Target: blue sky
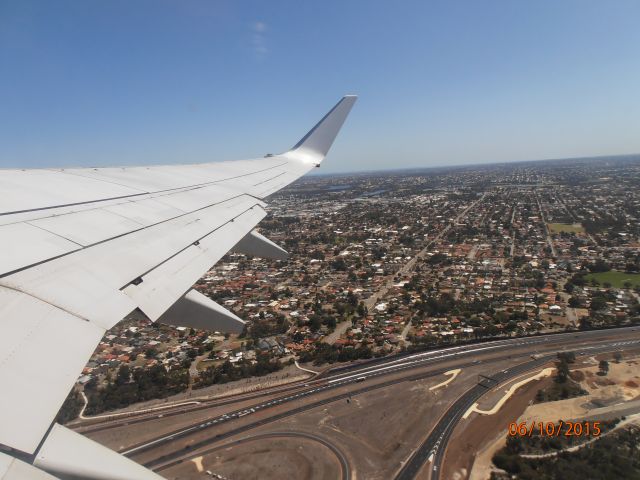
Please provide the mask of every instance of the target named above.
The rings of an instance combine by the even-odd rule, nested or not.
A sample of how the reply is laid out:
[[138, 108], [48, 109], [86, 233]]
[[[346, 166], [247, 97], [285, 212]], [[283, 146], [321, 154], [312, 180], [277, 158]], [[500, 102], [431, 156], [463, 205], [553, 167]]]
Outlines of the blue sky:
[[492, 1], [263, 1], [161, 0], [59, 1], [1, 0], [0, 5], [0, 167], [86, 166], [198, 162], [248, 158], [290, 148], [343, 94], [356, 93], [361, 97], [321, 172], [331, 172], [632, 153], [640, 152], [640, 2], [634, 0]]

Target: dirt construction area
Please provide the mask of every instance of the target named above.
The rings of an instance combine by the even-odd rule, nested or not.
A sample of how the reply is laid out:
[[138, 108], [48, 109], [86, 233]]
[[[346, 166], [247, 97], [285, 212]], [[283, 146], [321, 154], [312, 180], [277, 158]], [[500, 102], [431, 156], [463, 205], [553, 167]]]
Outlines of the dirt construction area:
[[331, 449], [315, 439], [301, 436], [282, 437], [276, 433], [268, 437], [256, 437], [234, 443], [226, 447], [222, 447], [210, 453], [195, 458], [177, 467], [164, 471], [162, 476], [177, 480], [191, 480], [213, 478], [209, 473], [230, 479], [261, 480], [268, 478], [291, 479], [332, 480], [341, 478], [341, 464], [339, 459]]
[[[494, 415], [480, 415], [474, 412], [466, 419], [461, 419], [451, 438], [443, 467], [442, 478], [461, 480], [468, 478], [477, 455], [473, 452], [479, 452], [487, 446], [496, 443], [502, 446], [509, 423], [514, 421], [527, 409], [538, 390], [543, 388], [553, 381], [549, 376], [527, 383], [513, 393], [500, 409]], [[504, 396], [510, 385], [533, 375], [525, 375], [486, 394], [479, 403], [479, 407], [484, 410], [489, 410]]]
[[[624, 415], [627, 410], [636, 406], [640, 409], [640, 365], [638, 359], [622, 360], [619, 364], [612, 361], [611, 355], [605, 355], [590, 358], [585, 361], [589, 366], [578, 368], [572, 371], [571, 377], [578, 382], [583, 389], [587, 391], [588, 395], [560, 401], [542, 403], [530, 406], [519, 421], [556, 421], [561, 418], [569, 420], [580, 419], [594, 419], [602, 420]], [[609, 360], [609, 370], [606, 376], [597, 375], [599, 370], [598, 364], [600, 360]]]
[[[441, 446], [437, 467], [442, 479], [489, 478], [492, 454], [504, 444], [504, 435], [511, 422], [534, 417], [540, 421], [583, 418], [595, 421], [640, 412], [640, 373], [637, 350], [626, 350], [618, 364], [612, 355], [595, 357], [579, 353], [568, 374], [589, 393], [578, 398], [533, 405], [539, 389], [546, 391], [538, 398], [557, 398], [562, 390], [555, 380], [554, 362], [550, 361], [524, 373], [518, 368], [516, 377], [499, 385], [496, 379], [507, 377], [514, 364], [529, 363], [530, 349], [524, 345], [508, 352], [487, 348], [472, 359], [454, 354], [443, 356], [437, 365], [408, 362], [399, 369], [396, 360], [388, 365], [369, 367], [366, 374], [346, 372], [283, 391], [241, 397], [230, 401], [176, 410], [174, 415], [154, 412], [137, 422], [131, 419], [95, 429], [87, 435], [119, 451], [128, 451], [131, 459], [154, 470], [166, 479], [252, 479], [271, 480], [287, 478], [387, 480], [395, 477], [420, 446], [418, 462], [425, 462], [416, 478], [429, 478], [434, 467], [423, 450], [435, 442], [434, 426], [455, 419], [453, 432]], [[474, 406], [467, 402], [469, 390], [479, 388], [478, 383], [484, 387]], [[602, 359], [609, 361], [607, 376], [598, 370]], [[545, 357], [544, 363], [561, 349], [552, 344], [550, 357]], [[460, 410], [458, 399], [465, 401], [465, 411]]]
[[[250, 438], [274, 434], [272, 439], [235, 445], [236, 438], [228, 442], [229, 448], [216, 447], [215, 451], [204, 452], [200, 459], [202, 472], [198, 472], [199, 466], [192, 460], [158, 472], [168, 479], [206, 479], [206, 469], [231, 480], [257, 478], [262, 480], [290, 478], [337, 479], [344, 478], [344, 463], [351, 479], [385, 480], [394, 477], [404, 461], [426, 436], [453, 400], [473, 385], [482, 367], [470, 367], [458, 373], [453, 381], [434, 390], [452, 375], [438, 375], [426, 379], [402, 381], [396, 384], [336, 401], [255, 429]], [[276, 432], [310, 435], [315, 439], [301, 437], [278, 439]]]
[[[524, 384], [494, 415], [481, 415], [473, 412], [466, 420], [461, 420], [450, 441], [442, 473], [444, 478], [482, 480], [488, 479], [492, 470], [491, 457], [505, 444], [508, 425], [512, 422], [555, 422], [559, 420], [606, 420], [640, 412], [640, 359], [635, 354], [616, 363], [611, 354], [582, 358], [572, 365], [570, 376], [589, 394], [569, 399], [533, 404], [537, 391], [550, 386], [554, 380], [551, 376]], [[505, 384], [484, 396], [479, 405], [483, 409], [489, 410], [504, 395], [510, 384]], [[607, 360], [609, 368], [607, 375], [599, 374], [599, 360]]]

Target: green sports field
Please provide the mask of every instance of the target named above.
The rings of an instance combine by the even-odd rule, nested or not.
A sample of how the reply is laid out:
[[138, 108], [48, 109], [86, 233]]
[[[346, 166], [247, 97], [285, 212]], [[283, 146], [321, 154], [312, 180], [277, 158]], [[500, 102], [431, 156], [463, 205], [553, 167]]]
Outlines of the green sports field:
[[585, 279], [589, 282], [593, 277], [602, 285], [605, 283], [609, 283], [616, 288], [623, 288], [625, 282], [630, 282], [633, 287], [640, 286], [640, 274], [636, 273], [628, 273], [612, 270], [612, 271], [597, 273], [592, 273], [585, 276]]
[[556, 233], [584, 233], [584, 229], [581, 224], [577, 223], [576, 224], [554, 223], [548, 223], [548, 227], [551, 232]]

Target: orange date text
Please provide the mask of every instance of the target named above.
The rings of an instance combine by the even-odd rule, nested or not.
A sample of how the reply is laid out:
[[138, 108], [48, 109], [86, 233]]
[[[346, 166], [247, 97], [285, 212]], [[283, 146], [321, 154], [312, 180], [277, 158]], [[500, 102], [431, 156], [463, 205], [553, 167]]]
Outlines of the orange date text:
[[564, 436], [569, 437], [576, 437], [583, 436], [598, 437], [601, 433], [601, 427], [600, 422], [594, 421], [573, 422], [569, 421], [561, 421], [557, 423], [551, 422], [538, 422], [532, 421], [530, 422], [510, 423], [508, 429], [508, 436], [531, 437], [535, 435], [539, 436], [554, 437]]

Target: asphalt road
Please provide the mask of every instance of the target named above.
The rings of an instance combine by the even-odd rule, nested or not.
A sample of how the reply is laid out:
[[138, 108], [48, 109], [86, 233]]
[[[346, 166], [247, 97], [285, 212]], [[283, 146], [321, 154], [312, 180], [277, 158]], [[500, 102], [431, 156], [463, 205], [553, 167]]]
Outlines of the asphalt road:
[[[448, 368], [437, 368], [444, 359], [461, 358], [478, 354], [493, 349], [510, 350], [518, 346], [522, 351], [519, 358], [530, 356], [533, 341], [544, 343], [539, 347], [546, 347], [550, 353], [538, 359], [496, 374], [496, 378], [501, 382], [536, 366], [544, 364], [554, 357], [559, 346], [585, 341], [585, 337], [592, 336], [591, 340], [612, 335], [612, 330], [599, 332], [584, 332], [591, 335], [555, 336], [555, 339], [546, 338], [520, 339], [516, 342], [502, 342], [498, 345], [481, 344], [469, 349], [439, 351], [413, 355], [403, 359], [392, 361], [390, 365], [376, 365], [330, 377], [322, 386], [315, 385], [310, 390], [271, 401], [194, 425], [131, 449], [124, 454], [133, 455], [144, 452], [185, 437], [218, 424], [256, 413], [259, 409], [268, 408], [276, 404], [285, 403], [342, 385], [359, 383], [369, 378], [424, 366], [425, 362], [433, 364], [434, 369], [424, 373], [364, 386], [348, 392], [304, 404], [277, 414], [249, 423], [191, 444], [186, 448], [179, 448], [146, 463], [145, 466], [158, 470], [167, 468], [193, 456], [190, 452], [194, 452], [211, 444], [281, 419], [349, 397], [405, 381], [427, 378], [444, 373]], [[435, 445], [436, 453], [445, 451], [441, 447], [447, 440], [459, 418], [473, 402], [486, 391], [485, 387], [479, 386], [472, 389], [454, 404], [425, 441], [403, 468], [408, 472], [402, 478], [412, 478], [428, 458]], [[607, 341], [605, 347], [581, 346], [578, 350], [596, 354], [599, 349], [620, 348], [622, 342]], [[459, 366], [463, 368], [478, 364], [477, 360], [470, 360]], [[498, 358], [502, 360], [517, 356], [510, 351]], [[640, 340], [633, 340], [634, 344], [639, 344]], [[617, 331], [618, 336], [623, 332]]]
[[[396, 480], [409, 480], [415, 478], [418, 473], [429, 458], [433, 458], [433, 466], [432, 479], [437, 479], [448, 440], [459, 420], [470, 407], [483, 395], [489, 390], [486, 386], [476, 385], [459, 398], [446, 412], [424, 442], [418, 448], [396, 476]], [[539, 359], [512, 367], [507, 373], [499, 372], [490, 376], [500, 383], [536, 367], [543, 365], [556, 356], [554, 355], [547, 355]]]
[[292, 392], [304, 388], [305, 380], [301, 380], [287, 385], [275, 387], [252, 393], [245, 393], [216, 399], [206, 400], [202, 400], [192, 406], [187, 407], [183, 406], [169, 407], [160, 411], [150, 412], [133, 412], [129, 415], [102, 420], [98, 420], [94, 417], [89, 417], [88, 422], [84, 422], [80, 424], [73, 425], [72, 429], [84, 434], [107, 430], [125, 426], [134, 425], [162, 418], [170, 417], [227, 405], [232, 405], [242, 401], [254, 399], [258, 399], [288, 392]]
[[[545, 345], [549, 342], [561, 342], [572, 335], [576, 335], [580, 338], [598, 337], [616, 332], [628, 332], [634, 328], [604, 330], [568, 333], [490, 341], [464, 345], [456, 347], [446, 347], [433, 351], [428, 351], [416, 354], [406, 354], [367, 360], [328, 369], [320, 373], [316, 379], [301, 380], [289, 384], [266, 388], [256, 392], [244, 393], [221, 398], [216, 398], [208, 400], [200, 400], [200, 404], [189, 406], [171, 407], [155, 412], [139, 412], [133, 411], [129, 414], [110, 418], [106, 415], [90, 418], [81, 423], [71, 425], [70, 428], [85, 434], [154, 420], [232, 404], [246, 400], [263, 398], [304, 389], [311, 385], [321, 383], [326, 379], [335, 379], [348, 372], [365, 372], [375, 365], [381, 366], [386, 365], [401, 364], [413, 359], [422, 358], [428, 361], [431, 356], [442, 352], [465, 351], [470, 354], [474, 352], [481, 351], [484, 346], [502, 346], [506, 348], [513, 346], [529, 345], [535, 348], [536, 345]], [[421, 362], [415, 362], [416, 367]]]
[[[578, 352], [591, 350], [584, 345], [606, 342], [606, 348], [623, 348], [624, 339], [631, 337], [638, 338], [637, 328], [617, 329], [517, 338], [461, 346], [376, 360], [363, 364], [341, 368], [284, 392], [277, 396], [263, 397], [250, 406], [200, 421], [129, 448], [123, 454], [136, 457], [145, 451], [146, 466], [163, 469], [196, 455], [190, 453], [222, 440], [292, 415], [296, 415], [329, 403], [412, 379], [420, 379], [442, 374], [451, 367], [453, 361], [458, 368], [475, 365], [489, 358], [488, 364], [499, 359], [523, 359], [538, 351], [543, 352], [550, 358], [538, 358], [535, 363], [548, 361], [557, 351], [571, 347]], [[456, 415], [466, 410], [485, 389], [477, 387], [457, 401], [404, 467], [409, 469], [422, 466], [437, 443], [435, 454], [444, 451], [443, 447], [457, 421]], [[232, 427], [241, 417], [245, 423], [218, 434], [218, 426]], [[280, 412], [269, 415], [269, 409], [280, 405]], [[402, 377], [385, 381], [382, 377], [392, 374]], [[340, 393], [326, 397], [333, 390], [340, 387]], [[428, 369], [417, 374], [411, 371], [417, 368]], [[189, 414], [191, 410], [171, 414]], [[291, 409], [286, 406], [295, 401]], [[156, 414], [148, 419], [158, 419]], [[513, 374], [512, 369], [505, 375]], [[369, 383], [373, 379], [379, 383]], [[313, 399], [319, 394], [321, 399]]]
[[[426, 462], [432, 460], [431, 480], [438, 480], [448, 442], [457, 424], [467, 410], [487, 392], [488, 388], [482, 385], [476, 385], [461, 396], [447, 411], [442, 417], [425, 440], [413, 454], [396, 476], [394, 480], [409, 480], [415, 478]], [[534, 360], [520, 364], [488, 376], [496, 380], [496, 385], [501, 384], [528, 371], [538, 368], [556, 357], [556, 354], [549, 354]], [[605, 346], [585, 347], [578, 349], [580, 354], [593, 355], [622, 348], [640, 345], [640, 340], [629, 340], [631, 341], [613, 342]]]
[[[190, 444], [188, 449], [180, 449], [159, 457], [152, 461], [144, 464], [147, 468], [157, 469], [165, 469], [175, 465], [191, 457], [189, 451], [194, 451], [211, 444], [212, 440], [216, 442], [254, 429], [261, 426], [325, 405], [357, 395], [378, 389], [388, 387], [395, 384], [409, 380], [417, 380], [442, 374], [447, 368], [422, 374], [372, 385], [302, 405], [286, 411], [238, 427], [210, 438], [206, 438], [198, 442]], [[122, 453], [126, 456], [130, 456], [144, 452], [170, 441], [174, 441], [186, 437], [192, 433], [215, 424], [210, 421], [203, 424], [199, 424], [174, 434], [166, 436], [152, 442], [148, 442]]]

